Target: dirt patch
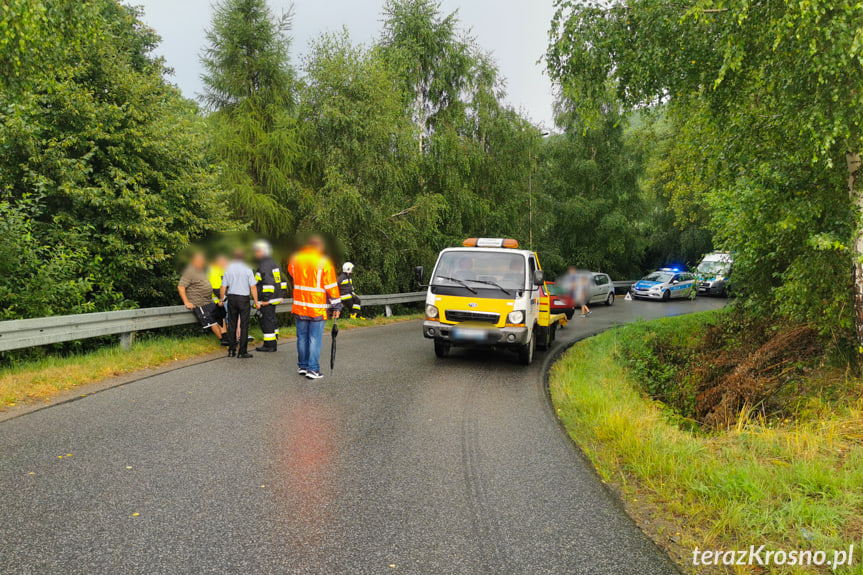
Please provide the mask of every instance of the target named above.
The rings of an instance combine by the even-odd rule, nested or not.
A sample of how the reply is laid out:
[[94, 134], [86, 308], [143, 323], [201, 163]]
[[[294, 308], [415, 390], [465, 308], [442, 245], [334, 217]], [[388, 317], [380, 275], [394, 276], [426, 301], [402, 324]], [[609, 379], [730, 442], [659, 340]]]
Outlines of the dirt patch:
[[714, 369], [725, 374], [720, 378], [705, 377], [698, 386], [699, 392], [696, 398], [697, 419], [712, 428], [734, 426], [741, 417], [747, 417], [755, 411], [767, 416], [781, 406], [771, 404], [771, 399], [777, 396], [777, 392], [806, 373], [811, 359], [823, 352], [817, 333], [806, 325], [788, 329], [781, 329], [754, 351], [742, 350], [739, 357], [735, 354], [724, 353], [714, 364]]
[[802, 396], [796, 384], [805, 380], [823, 359], [825, 351], [822, 339], [814, 329], [805, 325], [785, 325], [765, 320], [753, 320], [734, 312], [723, 312], [710, 321], [696, 318], [682, 320], [672, 324], [653, 324], [642, 327], [642, 333], [625, 344], [621, 352], [646, 393], [669, 407], [680, 419], [681, 425], [699, 428], [720, 429], [735, 426], [742, 419], [759, 418], [767, 420], [786, 416], [797, 407], [791, 404]]

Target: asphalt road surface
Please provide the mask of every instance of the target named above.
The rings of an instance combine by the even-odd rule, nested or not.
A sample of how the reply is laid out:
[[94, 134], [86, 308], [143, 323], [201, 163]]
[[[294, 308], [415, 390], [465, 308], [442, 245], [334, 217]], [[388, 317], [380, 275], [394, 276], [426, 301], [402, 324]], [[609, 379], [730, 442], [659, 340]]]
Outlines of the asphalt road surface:
[[[0, 574], [172, 574], [176, 573], [371, 574], [657, 574], [678, 573], [665, 555], [632, 523], [560, 427], [547, 400], [542, 377], [552, 354], [540, 352], [531, 368], [519, 366], [513, 353], [453, 351], [451, 358], [436, 360], [431, 342], [422, 338], [419, 321], [341, 333], [336, 371], [317, 383], [295, 375], [295, 347], [283, 342], [278, 354], [257, 354], [253, 360], [218, 359], [128, 384], [0, 423]], [[589, 319], [576, 318], [560, 334], [554, 348], [621, 322], [720, 307], [725, 301], [705, 298], [672, 303], [626, 302], [619, 298], [614, 307], [597, 306]]]

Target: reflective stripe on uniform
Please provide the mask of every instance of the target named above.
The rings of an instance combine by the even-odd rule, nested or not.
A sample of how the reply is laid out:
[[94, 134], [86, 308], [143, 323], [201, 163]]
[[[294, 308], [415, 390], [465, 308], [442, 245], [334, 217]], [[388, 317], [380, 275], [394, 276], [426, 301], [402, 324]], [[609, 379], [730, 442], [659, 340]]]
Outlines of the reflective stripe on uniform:
[[339, 298], [335, 298], [330, 300], [330, 303], [333, 305], [341, 303], [341, 299]]
[[278, 338], [276, 338], [276, 333], [264, 333], [263, 336], [263, 340], [266, 341], [274, 341]]
[[274, 293], [275, 291], [275, 286], [273, 285], [262, 285], [262, 292], [265, 293]]
[[351, 294], [344, 294], [346, 295], [342, 295], [340, 299], [343, 300], [351, 299], [354, 296]]
[[332, 289], [338, 287], [338, 285], [337, 283], [334, 283], [324, 286], [324, 290], [327, 290]]
[[[301, 300], [294, 299], [293, 304], [296, 306], [302, 306], [317, 309], [327, 309], [330, 305], [326, 303], [322, 304], [310, 302], [306, 302]], [[339, 299], [334, 301], [340, 301]]]
[[299, 291], [317, 293], [325, 293], [325, 290], [323, 288], [304, 286], [298, 285], [294, 286], [295, 291]]
[[262, 277], [260, 273], [256, 272], [255, 275], [256, 280], [260, 282], [262, 279]]
[[282, 303], [283, 299], [281, 298], [274, 298], [268, 301], [269, 304], [273, 305], [277, 305], [281, 303]]
[[288, 286], [287, 282], [281, 282], [280, 286], [282, 290], [287, 290]]

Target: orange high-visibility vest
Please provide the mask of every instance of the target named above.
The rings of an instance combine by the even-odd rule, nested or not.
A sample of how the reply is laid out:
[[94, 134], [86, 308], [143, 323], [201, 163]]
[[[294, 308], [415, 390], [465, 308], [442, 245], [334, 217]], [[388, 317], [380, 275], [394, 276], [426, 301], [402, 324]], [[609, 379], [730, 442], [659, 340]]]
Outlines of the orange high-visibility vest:
[[326, 317], [327, 309], [332, 306], [338, 309], [341, 305], [340, 296], [334, 267], [329, 259], [323, 254], [313, 249], [304, 248], [292, 257], [288, 266], [288, 270], [293, 279], [294, 286], [292, 314], [313, 318], [320, 317]]

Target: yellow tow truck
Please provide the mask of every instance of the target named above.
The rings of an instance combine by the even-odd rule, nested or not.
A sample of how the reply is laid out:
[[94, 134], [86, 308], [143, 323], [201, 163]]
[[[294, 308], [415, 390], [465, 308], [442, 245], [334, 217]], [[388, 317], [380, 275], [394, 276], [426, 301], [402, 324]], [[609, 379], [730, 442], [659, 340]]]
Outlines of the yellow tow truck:
[[[528, 365], [533, 361], [536, 348], [547, 349], [555, 338], [556, 330], [567, 323], [566, 314], [551, 314], [547, 290], [537, 254], [532, 251], [519, 249], [517, 240], [496, 238], [471, 238], [464, 241], [461, 247], [448, 248], [441, 251], [428, 284], [423, 329], [424, 338], [433, 339], [436, 357], [445, 358], [453, 346], [505, 348], [517, 352], [521, 364]], [[424, 268], [416, 267], [416, 279], [422, 286], [425, 278]]]

